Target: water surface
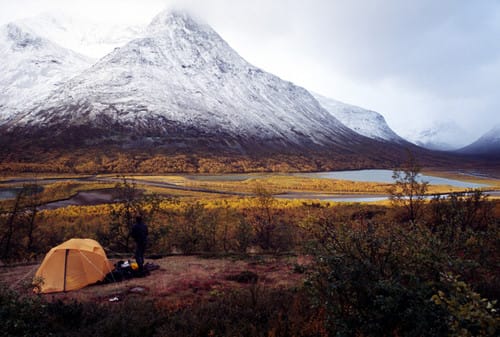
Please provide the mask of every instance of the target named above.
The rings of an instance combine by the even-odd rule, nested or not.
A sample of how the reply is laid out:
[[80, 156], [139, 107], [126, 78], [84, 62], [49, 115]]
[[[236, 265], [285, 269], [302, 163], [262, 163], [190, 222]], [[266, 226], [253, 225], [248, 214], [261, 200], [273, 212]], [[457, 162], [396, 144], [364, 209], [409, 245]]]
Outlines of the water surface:
[[0, 200], [10, 199], [14, 199], [17, 195], [17, 193], [22, 189], [20, 188], [1, 188], [0, 191]]
[[[373, 169], [371, 170], [335, 171], [311, 173], [298, 173], [294, 175], [314, 178], [333, 179], [354, 181], [361, 182], [393, 183], [395, 181], [392, 177], [394, 171], [390, 170]], [[488, 185], [450, 179], [428, 175], [419, 174], [420, 181], [426, 181], [431, 185], [446, 185], [463, 188], [477, 188], [489, 186]]]

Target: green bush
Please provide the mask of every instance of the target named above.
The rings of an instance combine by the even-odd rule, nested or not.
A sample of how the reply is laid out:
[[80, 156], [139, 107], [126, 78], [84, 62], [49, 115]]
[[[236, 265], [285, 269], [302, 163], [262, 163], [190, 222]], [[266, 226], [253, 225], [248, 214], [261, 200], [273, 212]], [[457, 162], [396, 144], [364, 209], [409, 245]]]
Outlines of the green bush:
[[497, 301], [490, 301], [486, 298], [482, 298], [478, 293], [474, 292], [468, 284], [460, 280], [450, 272], [442, 275], [443, 284], [447, 285], [447, 289], [441, 290], [431, 298], [435, 303], [445, 308], [448, 314], [447, 321], [450, 328], [450, 336], [458, 337], [481, 336], [497, 336], [500, 331], [500, 319], [496, 307]]
[[316, 258], [317, 264], [310, 280], [311, 290], [318, 306], [324, 307], [328, 314], [327, 319], [328, 330], [339, 336], [390, 336], [394, 335], [413, 336], [436, 336], [445, 335], [446, 327], [443, 310], [430, 301], [433, 292], [434, 280], [415, 273], [411, 259], [404, 248], [404, 238], [399, 236], [400, 232], [384, 226], [362, 226], [358, 227], [338, 225], [327, 223], [321, 231], [322, 248], [318, 248]]
[[[315, 233], [318, 244], [313, 251], [316, 261], [308, 282], [315, 304], [327, 312], [326, 323], [330, 333], [339, 336], [438, 336], [455, 335], [457, 325], [474, 326], [472, 335], [488, 336], [489, 331], [494, 331], [498, 316], [487, 318], [483, 315], [476, 317], [477, 303], [494, 306], [494, 301], [474, 299], [478, 294], [471, 288], [450, 291], [450, 283], [443, 280], [442, 275], [449, 272], [467, 276], [485, 289], [490, 289], [498, 285], [492, 275], [496, 275], [497, 254], [484, 258], [483, 252], [494, 252], [497, 243], [498, 227], [488, 227], [489, 232], [476, 232], [469, 230], [462, 233], [460, 240], [445, 240], [446, 236], [426, 226], [412, 223], [406, 225], [379, 225], [361, 222], [338, 223], [329, 218], [316, 219]], [[497, 315], [493, 306], [490, 315]], [[464, 318], [470, 319], [470, 323], [463, 323]], [[441, 230], [448, 231], [447, 226], [441, 226]], [[461, 304], [451, 305], [457, 301], [458, 296]]]

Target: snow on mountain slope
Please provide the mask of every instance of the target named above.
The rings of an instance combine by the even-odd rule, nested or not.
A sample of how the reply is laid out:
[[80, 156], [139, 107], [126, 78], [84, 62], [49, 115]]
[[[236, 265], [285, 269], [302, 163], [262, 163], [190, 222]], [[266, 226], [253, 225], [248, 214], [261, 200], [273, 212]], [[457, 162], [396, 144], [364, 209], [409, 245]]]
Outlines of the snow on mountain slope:
[[165, 12], [158, 15], [148, 27], [144, 37], [136, 39], [108, 54], [91, 67], [68, 82], [37, 108], [18, 118], [17, 125], [31, 126], [70, 125], [77, 126], [92, 125], [108, 130], [110, 126], [144, 134], [165, 135], [192, 128], [208, 133], [220, 133], [236, 139], [245, 138], [302, 144], [307, 143], [320, 145], [336, 143], [356, 142], [361, 137], [350, 130], [319, 105], [316, 99], [306, 90], [252, 66], [244, 60], [214, 31], [208, 25], [196, 23], [188, 14], [181, 12]]
[[368, 110], [355, 106], [343, 103], [330, 98], [325, 97], [317, 93], [313, 93], [314, 97], [318, 100], [321, 105], [336, 118], [352, 130], [360, 134], [369, 138], [380, 140], [398, 142], [403, 142], [404, 140], [393, 131], [387, 124], [383, 116], [377, 112]]
[[92, 21], [87, 19], [81, 19], [73, 17], [60, 13], [45, 13], [37, 16], [20, 20], [16, 23], [21, 26], [27, 28], [41, 36], [62, 46], [93, 58], [98, 59], [113, 51], [114, 48], [123, 46], [134, 38], [140, 37], [143, 33], [144, 27], [121, 24], [109, 24], [105, 22]]
[[457, 149], [467, 144], [472, 138], [472, 137], [468, 131], [461, 127], [455, 121], [447, 121], [438, 123], [424, 130], [415, 130], [415, 132], [404, 135], [408, 140], [418, 145], [431, 150], [449, 151]]
[[498, 124], [489, 131], [482, 136], [477, 140], [471, 144], [459, 150], [459, 152], [463, 153], [474, 154], [500, 155], [500, 124]]
[[34, 103], [43, 100], [54, 90], [62, 85], [66, 80], [90, 66], [93, 60], [61, 47], [37, 35], [30, 31], [11, 23], [0, 27], [0, 57], [1, 61], [0, 82], [0, 123], [10, 117], [17, 111], [24, 111], [31, 108]]

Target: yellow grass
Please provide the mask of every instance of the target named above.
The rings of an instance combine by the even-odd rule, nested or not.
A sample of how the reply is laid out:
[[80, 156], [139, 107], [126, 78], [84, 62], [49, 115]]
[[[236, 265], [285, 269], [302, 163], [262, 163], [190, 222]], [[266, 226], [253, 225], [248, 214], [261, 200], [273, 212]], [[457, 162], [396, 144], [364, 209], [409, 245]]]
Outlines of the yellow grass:
[[157, 175], [139, 176], [133, 175], [135, 176], [123, 176], [127, 179], [132, 179], [145, 181], [158, 182], [173, 184], [182, 186], [186, 183], [187, 179], [181, 176], [173, 175]]

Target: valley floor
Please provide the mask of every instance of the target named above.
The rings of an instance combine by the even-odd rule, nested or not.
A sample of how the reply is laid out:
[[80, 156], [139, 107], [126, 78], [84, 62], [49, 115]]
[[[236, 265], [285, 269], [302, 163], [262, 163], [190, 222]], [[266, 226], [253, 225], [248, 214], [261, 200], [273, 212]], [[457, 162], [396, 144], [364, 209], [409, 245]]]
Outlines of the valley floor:
[[[388, 199], [388, 190], [391, 184], [386, 182], [355, 181], [324, 178], [322, 173], [304, 175], [260, 173], [262, 174], [182, 175], [100, 175], [90, 176], [84, 175], [35, 177], [7, 177], [0, 181], [0, 201], [9, 197], [13, 198], [15, 190], [26, 184], [35, 183], [43, 186], [45, 198], [40, 209], [53, 209], [69, 206], [84, 206], [110, 203], [115, 200], [113, 187], [125, 181], [148, 193], [153, 193], [180, 198], [199, 199], [227, 198], [236, 197], [253, 197], [256, 188], [262, 188], [277, 198], [289, 200], [311, 200], [337, 202], [371, 202], [384, 201]], [[494, 198], [500, 194], [500, 180], [490, 176], [481, 176], [455, 171], [451, 172], [443, 171], [428, 171], [427, 175], [443, 178], [447, 181], [482, 186], [481, 189]], [[429, 195], [463, 191], [468, 188], [456, 186], [430, 184], [428, 191]], [[2, 192], [8, 196], [2, 198]]]

